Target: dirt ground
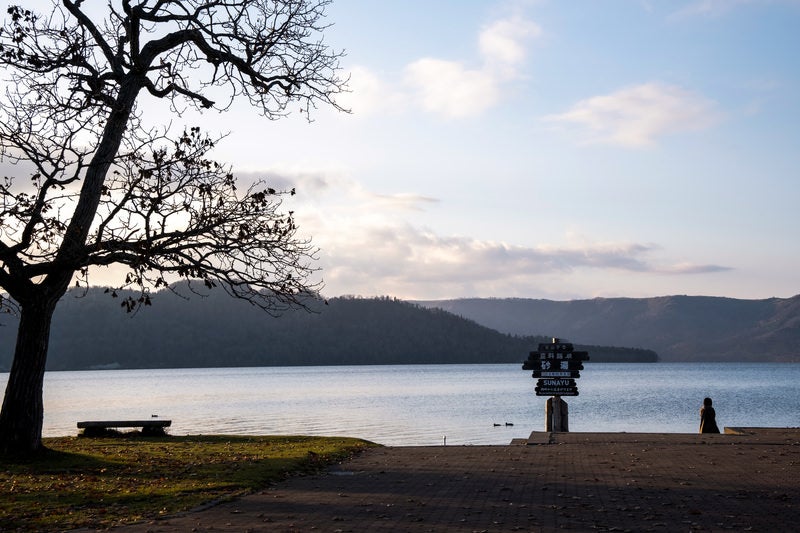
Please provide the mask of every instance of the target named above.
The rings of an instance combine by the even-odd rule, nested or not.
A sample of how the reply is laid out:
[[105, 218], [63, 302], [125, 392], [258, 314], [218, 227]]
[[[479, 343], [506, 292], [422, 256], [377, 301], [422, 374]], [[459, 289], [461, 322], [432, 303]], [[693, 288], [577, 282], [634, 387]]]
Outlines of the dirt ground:
[[512, 531], [548, 532], [555, 531], [797, 531], [800, 526], [800, 429], [743, 428], [730, 435], [533, 432], [528, 440], [519, 439], [506, 446], [387, 447], [370, 450], [319, 475], [292, 478], [244, 498], [178, 516], [114, 529], [118, 533], [196, 531], [275, 532], [283, 531], [360, 532], [374, 531], [489, 532]]

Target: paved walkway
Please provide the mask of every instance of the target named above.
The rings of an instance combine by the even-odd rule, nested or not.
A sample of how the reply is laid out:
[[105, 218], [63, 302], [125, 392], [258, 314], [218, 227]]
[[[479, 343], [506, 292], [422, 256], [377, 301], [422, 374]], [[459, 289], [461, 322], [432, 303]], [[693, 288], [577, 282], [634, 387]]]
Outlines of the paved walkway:
[[292, 531], [351, 532], [384, 531], [444, 532], [557, 531], [797, 531], [800, 526], [800, 429], [744, 429], [738, 434], [707, 435], [685, 434], [565, 433], [554, 434], [534, 432], [528, 440], [517, 440], [508, 446], [391, 447], [370, 450], [320, 475], [292, 478], [259, 493], [182, 516], [115, 529], [121, 533], [193, 531], [269, 532]]

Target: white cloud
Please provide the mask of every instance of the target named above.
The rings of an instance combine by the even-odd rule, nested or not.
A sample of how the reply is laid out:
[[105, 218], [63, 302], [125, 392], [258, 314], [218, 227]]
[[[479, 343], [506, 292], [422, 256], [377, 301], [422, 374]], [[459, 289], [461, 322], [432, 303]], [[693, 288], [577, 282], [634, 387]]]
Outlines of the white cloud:
[[495, 21], [482, 30], [478, 38], [480, 60], [475, 67], [467, 66], [467, 61], [447, 60], [431, 56], [420, 58], [409, 63], [404, 68], [400, 88], [383, 81], [380, 75], [360, 65], [351, 69], [350, 93], [339, 100], [343, 105], [352, 109], [356, 116], [374, 113], [389, 113], [402, 111], [413, 105], [427, 112], [450, 118], [461, 118], [480, 115], [500, 102], [507, 83], [520, 77], [527, 51], [527, 41], [540, 35], [541, 31], [536, 24], [521, 17], [516, 16]]
[[701, 265], [683, 262], [684, 263], [679, 263], [654, 270], [657, 273], [681, 275], [687, 274], [700, 274], [724, 272], [731, 270], [731, 268], [718, 265]]
[[480, 70], [470, 70], [455, 62], [429, 58], [425, 58], [414, 62], [406, 67], [406, 81], [415, 94], [417, 103], [426, 111], [452, 118], [458, 118], [479, 114], [497, 103], [500, 91], [497, 81], [490, 73]]
[[383, 194], [379, 195], [372, 195], [373, 203], [376, 203], [375, 208], [384, 208], [407, 211], [424, 211], [423, 205], [428, 205], [438, 203], [438, 199], [421, 195], [409, 193], [397, 193], [399, 194], [387, 195]]
[[315, 245], [320, 248], [319, 261], [328, 296], [355, 294], [366, 296], [389, 295], [409, 299], [426, 299], [471, 296], [514, 296], [546, 293], [557, 285], [563, 287], [567, 279], [583, 277], [589, 272], [602, 277], [621, 272], [644, 277], [655, 275], [697, 275], [728, 270], [725, 266], [684, 263], [672, 264], [663, 262], [658, 246], [650, 243], [621, 242], [598, 242], [586, 236], [565, 235], [567, 244], [527, 246], [457, 235], [444, 235], [421, 224], [423, 214], [438, 207], [439, 199], [411, 192], [376, 194], [350, 178], [336, 173], [329, 175], [320, 172], [266, 172], [278, 182], [297, 186], [298, 193], [283, 208], [295, 210], [301, 236], [311, 236]]
[[500, 66], [505, 74], [513, 77], [516, 73], [515, 68], [525, 60], [527, 53], [526, 45], [528, 40], [541, 35], [541, 28], [533, 22], [520, 17], [515, 17], [496, 21], [488, 26], [479, 35], [479, 47], [484, 60], [485, 67], [489, 69]]
[[648, 83], [623, 89], [607, 95], [596, 96], [580, 101], [565, 113], [547, 116], [544, 120], [579, 125], [591, 131], [590, 142], [604, 142], [630, 147], [639, 147], [653, 144], [658, 137], [675, 132], [701, 129], [709, 126], [718, 120], [714, 102], [677, 86], [658, 83]]
[[683, 264], [675, 265], [651, 264], [647, 257], [657, 247], [635, 243], [609, 244], [590, 244], [579, 247], [558, 247], [550, 246], [528, 247], [458, 236], [441, 236], [431, 230], [402, 223], [392, 224], [366, 224], [362, 221], [351, 220], [346, 230], [336, 225], [336, 231], [319, 235], [317, 241], [322, 247], [321, 261], [328, 294], [390, 295], [408, 299], [477, 296], [506, 296], [519, 294], [521, 288], [546, 287], [554, 277], [563, 280], [579, 271], [586, 270], [648, 274], [701, 274], [729, 270], [724, 266]]
[[424, 110], [453, 118], [457, 118], [478, 115], [497, 104], [501, 99], [505, 83], [519, 77], [519, 70], [526, 57], [528, 39], [539, 36], [541, 31], [537, 24], [520, 17], [497, 20], [486, 27], [479, 35], [479, 47], [483, 62], [479, 68], [470, 69], [458, 62], [432, 58], [420, 59], [406, 66], [406, 81]]
[[380, 113], [386, 113], [390, 114], [403, 111], [408, 105], [408, 96], [402, 92], [395, 89], [389, 84], [385, 83], [377, 74], [362, 66], [355, 66], [350, 69], [349, 92], [342, 95], [338, 98], [338, 103], [351, 111], [356, 117]]

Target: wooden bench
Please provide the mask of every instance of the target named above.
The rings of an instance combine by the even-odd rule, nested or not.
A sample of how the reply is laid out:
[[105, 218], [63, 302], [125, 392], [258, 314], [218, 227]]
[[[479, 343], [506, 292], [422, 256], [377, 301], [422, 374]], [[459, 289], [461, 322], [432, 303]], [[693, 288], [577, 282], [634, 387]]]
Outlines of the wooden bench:
[[145, 420], [128, 420], [106, 421], [82, 421], [77, 423], [77, 427], [84, 430], [82, 435], [91, 436], [103, 435], [108, 429], [142, 427], [141, 435], [154, 436], [165, 435], [165, 428], [171, 426], [171, 420], [155, 419]]

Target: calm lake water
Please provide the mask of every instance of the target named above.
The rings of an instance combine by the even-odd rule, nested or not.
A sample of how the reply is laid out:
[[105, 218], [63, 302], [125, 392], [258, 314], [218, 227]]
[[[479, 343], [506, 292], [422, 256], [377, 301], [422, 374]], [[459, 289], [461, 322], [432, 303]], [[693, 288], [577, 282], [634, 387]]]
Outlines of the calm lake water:
[[[44, 435], [49, 436], [75, 435], [78, 420], [149, 418], [153, 415], [173, 420], [170, 434], [290, 434], [355, 436], [388, 445], [430, 445], [449, 444], [507, 444], [514, 438], [525, 438], [534, 430], [544, 430], [544, 397], [534, 396], [535, 380], [517, 364], [496, 365], [432, 365], [241, 368], [51, 372], [46, 374]], [[694, 433], [699, 425], [698, 411], [705, 396], [713, 397], [719, 426], [800, 426], [800, 364], [680, 364], [674, 363], [640, 364], [588, 363], [578, 382], [580, 396], [568, 398], [570, 431], [655, 432]], [[0, 385], [4, 388], [8, 374], [0, 374]]]

